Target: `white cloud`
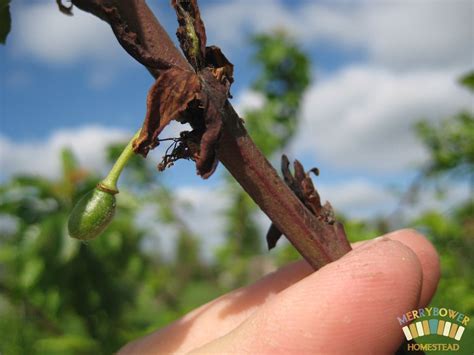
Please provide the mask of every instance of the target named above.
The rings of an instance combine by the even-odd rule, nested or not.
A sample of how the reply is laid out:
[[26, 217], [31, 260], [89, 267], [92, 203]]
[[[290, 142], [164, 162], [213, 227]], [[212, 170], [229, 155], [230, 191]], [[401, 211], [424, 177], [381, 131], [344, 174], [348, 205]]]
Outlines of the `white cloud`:
[[213, 255], [217, 246], [221, 244], [224, 240], [226, 222], [223, 213], [230, 203], [229, 195], [226, 192], [224, 187], [206, 187], [184, 186], [176, 189], [175, 191], [177, 198], [181, 203], [178, 209], [178, 213], [185, 218], [190, 228], [198, 234], [205, 242], [203, 249], [203, 253], [208, 256]]
[[27, 57], [48, 65], [58, 67], [70, 67], [80, 65], [85, 65], [86, 81], [91, 89], [98, 90], [110, 86], [123, 69], [133, 62], [133, 59], [125, 53], [120, 46], [108, 24], [92, 15], [76, 8], [73, 16], [67, 16], [59, 12], [54, 1], [27, 3], [12, 3], [13, 24], [10, 49], [13, 56]]
[[[225, 228], [226, 222], [222, 213], [226, 209], [230, 202], [229, 197], [223, 186], [215, 187], [200, 187], [189, 185], [176, 188], [173, 191], [173, 207], [176, 214], [186, 223], [186, 227], [197, 237], [200, 239], [200, 251], [206, 260], [211, 260], [215, 254], [216, 248], [224, 242]], [[159, 250], [164, 257], [172, 258], [174, 254], [175, 256], [177, 239], [179, 235], [177, 226], [173, 224], [168, 224], [161, 221], [157, 217], [159, 213], [156, 206], [146, 206], [141, 210], [137, 220], [137, 225], [149, 231], [145, 248], [153, 250]]]
[[370, 6], [365, 17], [368, 32], [367, 45], [371, 55], [377, 62], [391, 64], [398, 67], [409, 66], [416, 64], [422, 66], [441, 64], [448, 65], [472, 65], [474, 58], [473, 48], [474, 38], [473, 26], [474, 16], [474, 2], [470, 0], [453, 0], [451, 1], [404, 1], [381, 3], [377, 6]]
[[395, 208], [397, 201], [396, 196], [389, 191], [384, 186], [376, 184], [365, 179], [358, 178], [341, 183], [333, 184], [318, 184], [318, 190], [323, 201], [329, 200], [335, 211], [340, 212], [352, 218], [369, 218], [378, 215], [384, 215], [390, 212]]
[[244, 115], [247, 110], [253, 110], [261, 108], [265, 104], [265, 99], [262, 94], [255, 91], [249, 90], [245, 90], [241, 92], [240, 91], [233, 104], [234, 109], [239, 115], [245, 119], [245, 115]]
[[113, 129], [96, 126], [86, 126], [75, 129], [65, 129], [56, 131], [47, 139], [42, 141], [16, 142], [8, 138], [0, 136], [0, 164], [2, 175], [6, 177], [15, 174], [25, 173], [38, 175], [52, 178], [59, 177], [61, 170], [60, 153], [62, 148], [70, 148], [73, 152], [82, 166], [88, 169], [98, 172], [104, 172], [106, 159], [105, 154], [105, 147], [112, 143], [118, 141], [123, 142], [129, 139], [132, 134], [128, 132], [118, 129]]
[[[389, 218], [389, 222], [395, 227], [400, 227], [409, 223], [426, 211], [434, 210], [448, 214], [454, 206], [459, 206], [459, 204], [465, 202], [470, 194], [468, 183], [451, 181], [444, 188], [443, 194], [439, 195], [432, 185], [427, 181], [419, 191], [416, 199], [411, 203], [400, 204], [403, 195], [406, 191], [395, 192], [383, 185], [363, 178], [357, 178], [339, 183], [325, 184], [319, 184], [317, 188], [323, 201], [329, 200], [335, 211], [342, 213], [349, 218], [362, 219], [372, 219], [378, 216]], [[403, 209], [399, 209], [402, 205]]]
[[63, 64], [74, 63], [85, 58], [108, 62], [121, 55], [122, 51], [108, 25], [95, 17], [78, 9], [74, 10], [74, 16], [67, 16], [59, 12], [54, 1], [38, 2], [26, 5], [22, 4], [18, 8], [14, 7], [13, 18], [14, 25], [12, 34], [15, 38], [14, 44], [17, 50], [24, 55], [28, 55], [48, 63], [57, 64]]
[[273, 0], [263, 1], [253, 1], [239, 0], [241, 1], [214, 2], [209, 6], [205, 6], [201, 9], [210, 41], [225, 49], [238, 49], [247, 35], [252, 32], [259, 31], [265, 31], [276, 27], [295, 28], [293, 12], [289, 12], [278, 2]]
[[371, 60], [377, 63], [399, 68], [432, 65], [471, 65], [473, 60], [472, 44], [474, 40], [472, 26], [474, 15], [473, 9], [474, 3], [470, 0], [436, 1], [405, 1], [375, 2], [366, 1], [354, 2], [319, 3], [303, 1], [293, 2], [291, 6], [285, 6], [280, 0], [254, 1], [240, 0], [226, 3], [215, 3], [202, 9], [210, 39], [228, 51], [237, 50], [249, 33], [267, 31], [280, 27], [285, 28], [297, 38], [309, 45], [324, 44], [343, 49], [357, 49], [365, 51]]
[[409, 220], [415, 218], [424, 212], [429, 211], [436, 211], [443, 214], [449, 214], [462, 203], [466, 202], [473, 196], [471, 187], [468, 181], [453, 181], [451, 178], [448, 183], [442, 184], [442, 192], [440, 193], [436, 187], [428, 183], [423, 186], [418, 193], [412, 204], [403, 205], [402, 209], [397, 210], [397, 217], [401, 220]]
[[413, 132], [413, 124], [420, 119], [435, 121], [457, 112], [462, 108], [472, 107], [472, 99], [468, 93], [457, 85], [455, 78], [460, 74], [449, 71], [421, 71], [405, 73], [394, 73], [388, 70], [365, 67], [348, 67], [340, 72], [318, 83], [309, 90], [303, 104], [303, 119], [292, 147], [298, 153], [310, 153], [337, 168], [363, 169], [374, 173], [399, 172], [406, 168], [416, 166], [424, 161], [425, 152]]

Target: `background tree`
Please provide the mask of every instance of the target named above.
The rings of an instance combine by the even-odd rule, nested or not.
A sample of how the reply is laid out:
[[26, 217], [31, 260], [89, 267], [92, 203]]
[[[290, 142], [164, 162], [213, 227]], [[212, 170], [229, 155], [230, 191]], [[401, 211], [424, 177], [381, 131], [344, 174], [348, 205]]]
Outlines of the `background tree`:
[[96, 177], [79, 168], [71, 152], [65, 149], [62, 153], [63, 174], [60, 179], [52, 181], [36, 177], [14, 177], [0, 188], [0, 212], [9, 217], [17, 226], [1, 240], [1, 265], [0, 282], [4, 304], [0, 325], [2, 336], [2, 352], [8, 353], [63, 352], [112, 352], [125, 340], [123, 332], [130, 314], [129, 310], [136, 307], [135, 300], [146, 285], [142, 282], [151, 271], [150, 259], [139, 252], [144, 233], [133, 223], [135, 212], [133, 201], [123, 199], [119, 202], [116, 220], [97, 242], [86, 244], [72, 240], [66, 233], [66, 221], [74, 202], [98, 182]]
[[[472, 108], [463, 110], [451, 117], [446, 118], [438, 124], [431, 124], [426, 121], [421, 121], [416, 128], [419, 137], [426, 147], [430, 157], [427, 165], [422, 170], [421, 187], [428, 186], [434, 181], [437, 185], [442, 197], [448, 188], [463, 183], [469, 185], [469, 191], [464, 200], [449, 209], [437, 210], [431, 208], [413, 221], [413, 226], [423, 231], [434, 243], [440, 256], [442, 274], [440, 283], [432, 304], [451, 308], [470, 315], [474, 314], [474, 264], [472, 256], [474, 255], [474, 115]], [[460, 78], [460, 83], [474, 94], [474, 70]], [[474, 349], [474, 340], [472, 336], [462, 337], [462, 349]], [[474, 334], [474, 324], [470, 322], [465, 334]]]

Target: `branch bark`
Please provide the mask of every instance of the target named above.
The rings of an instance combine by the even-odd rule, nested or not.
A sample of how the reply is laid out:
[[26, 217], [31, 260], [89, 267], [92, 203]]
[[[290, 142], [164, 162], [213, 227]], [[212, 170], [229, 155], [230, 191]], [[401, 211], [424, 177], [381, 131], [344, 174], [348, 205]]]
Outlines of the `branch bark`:
[[[227, 100], [221, 113], [224, 127], [217, 152], [219, 159], [232, 175], [315, 270], [341, 257], [351, 249], [341, 224], [325, 224], [313, 215], [287, 186], [253, 142], [231, 104]], [[141, 63], [145, 65], [155, 78], [160, 75], [162, 62], [168, 62], [180, 67], [190, 67], [185, 59], [175, 46], [146, 4], [144, 0], [72, 0], [74, 5], [99, 17], [109, 23], [122, 46]]]
[[306, 260], [312, 265], [314, 269], [318, 269], [326, 264], [339, 258], [351, 250], [341, 224], [336, 223], [332, 225], [322, 223], [308, 210], [283, 181], [254, 143], [230, 103], [226, 103], [224, 115], [224, 130], [218, 152], [219, 159], [232, 175]]

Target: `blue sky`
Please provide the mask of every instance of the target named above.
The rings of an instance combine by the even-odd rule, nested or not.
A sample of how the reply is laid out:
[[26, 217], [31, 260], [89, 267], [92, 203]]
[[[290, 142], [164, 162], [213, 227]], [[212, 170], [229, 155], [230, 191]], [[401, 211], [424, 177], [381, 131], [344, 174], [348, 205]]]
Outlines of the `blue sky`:
[[[235, 65], [234, 104], [243, 117], [246, 107], [258, 106], [262, 99], [248, 88], [256, 72], [250, 60], [252, 51], [247, 39], [254, 33], [283, 28], [293, 35], [312, 59], [313, 83], [306, 94], [301, 114], [301, 128], [286, 151], [309, 166], [318, 166], [322, 173], [317, 182], [325, 199], [329, 199], [336, 208], [352, 216], [363, 217], [391, 212], [398, 201], [388, 188], [406, 185], [426, 159], [426, 153], [413, 135], [412, 126], [420, 117], [435, 122], [462, 109], [473, 109], [471, 99], [454, 81], [473, 66], [473, 0], [290, 1], [268, 0], [200, 1], [202, 15], [207, 27], [208, 43], [218, 45]], [[64, 146], [71, 147], [83, 165], [103, 172], [103, 147], [118, 139], [126, 139], [141, 125], [145, 112], [146, 93], [152, 82], [152, 77], [120, 48], [106, 24], [76, 8], [72, 18], [60, 14], [53, 1], [16, 1], [11, 6], [13, 19], [12, 30], [5, 46], [0, 47], [0, 163], [2, 179], [24, 172], [53, 177], [59, 173], [58, 151]], [[206, 182], [195, 175], [194, 165], [184, 161], [162, 175], [180, 194], [189, 197], [198, 209], [212, 193], [218, 194], [222, 185], [222, 168]], [[167, 1], [148, 1], [170, 34], [175, 33], [175, 18]], [[453, 201], [465, 196], [465, 189], [455, 186], [449, 196]], [[427, 195], [424, 207], [437, 206], [442, 203]], [[158, 152], [148, 157], [152, 164], [159, 161]], [[179, 127], [174, 126], [165, 135], [177, 134]], [[225, 198], [215, 195], [216, 200], [225, 202]], [[195, 218], [202, 221], [204, 217], [197, 213]]]

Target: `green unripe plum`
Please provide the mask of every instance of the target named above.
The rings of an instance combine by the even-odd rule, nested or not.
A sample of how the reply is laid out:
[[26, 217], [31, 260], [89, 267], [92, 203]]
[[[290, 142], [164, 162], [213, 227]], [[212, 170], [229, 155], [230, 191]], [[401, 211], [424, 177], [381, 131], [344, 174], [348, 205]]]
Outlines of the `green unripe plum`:
[[102, 233], [112, 220], [115, 212], [116, 204], [116, 200], [113, 192], [103, 191], [98, 187], [84, 195], [77, 203], [70, 214], [68, 225], [68, 230], [71, 237], [82, 240], [89, 240], [97, 237]]

